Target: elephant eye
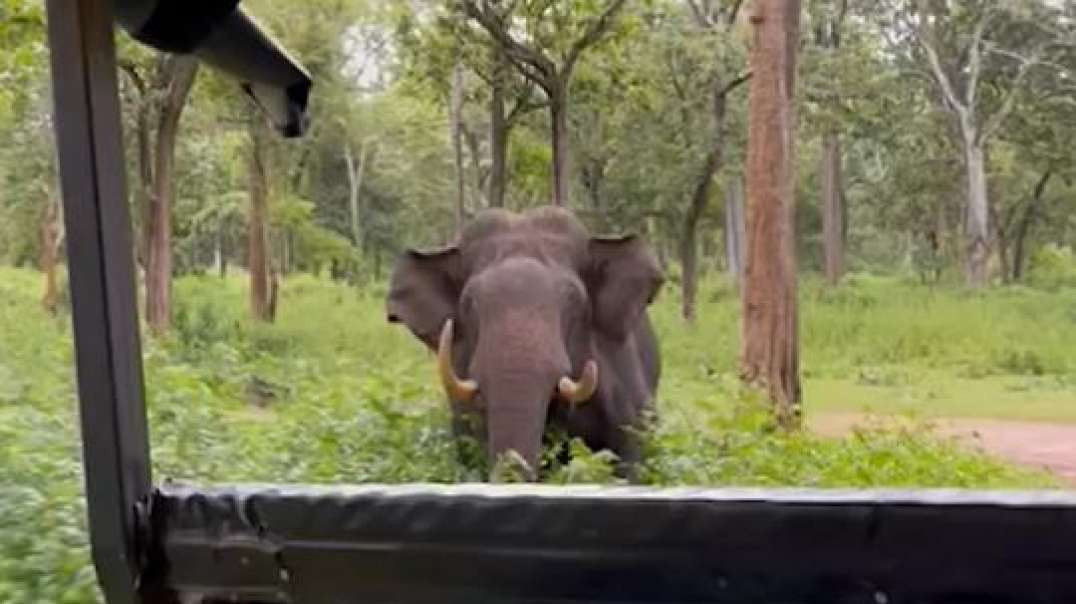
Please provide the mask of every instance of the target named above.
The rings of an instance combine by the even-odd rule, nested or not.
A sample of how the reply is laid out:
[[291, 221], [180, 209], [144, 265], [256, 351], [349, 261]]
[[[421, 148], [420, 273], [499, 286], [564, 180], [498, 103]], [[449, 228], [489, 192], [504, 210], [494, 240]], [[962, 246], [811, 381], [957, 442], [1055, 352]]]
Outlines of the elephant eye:
[[476, 302], [473, 295], [468, 292], [461, 296], [459, 303], [459, 311], [462, 319], [468, 322], [474, 317], [476, 310]]

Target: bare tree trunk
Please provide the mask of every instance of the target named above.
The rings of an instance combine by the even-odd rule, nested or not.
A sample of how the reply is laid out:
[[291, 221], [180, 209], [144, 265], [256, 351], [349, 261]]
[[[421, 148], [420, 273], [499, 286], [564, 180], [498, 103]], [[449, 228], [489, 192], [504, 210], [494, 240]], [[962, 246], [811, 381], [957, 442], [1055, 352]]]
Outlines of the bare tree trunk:
[[45, 209], [42, 215], [39, 266], [44, 275], [44, 290], [42, 298], [42, 306], [49, 314], [56, 315], [58, 308], [59, 292], [57, 282], [57, 271], [59, 260], [59, 253], [62, 240], [62, 219], [59, 200], [50, 198], [46, 200]]
[[787, 428], [798, 426], [801, 420], [796, 272], [794, 228], [794, 86], [800, 15], [800, 0], [755, 0], [751, 18], [754, 28], [750, 59], [752, 71], [747, 161], [748, 231], [747, 261], [743, 297], [742, 377], [746, 383], [766, 389], [774, 406], [778, 423]]
[[490, 124], [490, 143], [491, 165], [488, 187], [488, 202], [490, 207], [504, 207], [504, 200], [507, 178], [508, 123], [505, 112], [505, 103], [504, 92], [508, 66], [500, 49], [495, 48], [491, 50], [495, 66], [491, 95], [490, 108], [491, 119]]
[[216, 257], [217, 255], [217, 266], [219, 273], [219, 277], [222, 279], [226, 278], [228, 269], [227, 264], [228, 262], [225, 229], [223, 224], [218, 227]]
[[697, 256], [698, 252], [697, 233], [699, 221], [708, 204], [713, 182], [713, 176], [720, 162], [720, 148], [714, 147], [706, 156], [702, 170], [693, 193], [691, 203], [685, 216], [680, 236], [680, 254], [682, 273], [681, 277], [682, 297], [682, 318], [692, 324], [696, 318], [696, 306], [698, 271]]
[[457, 231], [461, 230], [466, 219], [465, 206], [465, 178], [463, 162], [462, 131], [461, 131], [463, 96], [463, 70], [462, 63], [456, 62], [453, 71], [450, 104], [450, 126], [454, 157], [456, 180], [456, 207]]
[[689, 322], [694, 322], [696, 315], [695, 306], [696, 302], [698, 274], [697, 257], [697, 234], [698, 224], [709, 203], [714, 179], [723, 162], [724, 139], [724, 127], [728, 94], [747, 79], [743, 76], [727, 84], [720, 79], [715, 81], [711, 99], [713, 138], [710, 149], [706, 155], [693, 192], [692, 199], [684, 220], [680, 243], [680, 253], [682, 265], [682, 317]]
[[973, 134], [965, 134], [965, 156], [967, 172], [967, 209], [965, 229], [967, 250], [966, 263], [966, 276], [969, 286], [977, 288], [985, 286], [988, 278], [989, 240], [989, 206], [984, 149]]
[[1046, 187], [1052, 175], [1052, 169], [1048, 168], [1042, 175], [1036, 185], [1031, 199], [1026, 207], [1013, 237], [1012, 274], [1012, 282], [1019, 282], [1023, 279], [1026, 260], [1026, 241], [1031, 227], [1039, 212]]
[[345, 144], [345, 159], [348, 173], [349, 185], [349, 215], [351, 232], [353, 243], [356, 247], [360, 246], [362, 237], [360, 221], [360, 197], [367, 160], [367, 141], [360, 144], [357, 168], [350, 143]]
[[171, 315], [173, 255], [171, 214], [175, 190], [175, 147], [180, 119], [196, 75], [198, 66], [197, 60], [192, 57], [171, 56], [167, 60], [167, 96], [161, 104], [155, 144], [154, 181], [149, 237], [147, 246], [148, 260], [145, 283], [146, 291], [146, 320], [151, 329], [159, 334], [170, 327]]
[[826, 281], [831, 286], [838, 285], [844, 273], [844, 238], [843, 177], [841, 147], [839, 134], [835, 131], [827, 131], [822, 137], [821, 179], [823, 202], [823, 231], [825, 270]]
[[567, 116], [568, 98], [566, 86], [566, 82], [558, 82], [552, 92], [549, 107], [550, 111], [552, 134], [552, 177], [553, 205], [564, 207], [568, 206], [569, 191], [570, 157]]
[[992, 212], [993, 217], [992, 222], [995, 227], [995, 245], [997, 249], [1000, 277], [1004, 286], [1010, 284], [1011, 273], [1009, 253], [1010, 249], [1010, 244], [1007, 234], [998, 223], [996, 213]]
[[474, 179], [473, 184], [474, 194], [475, 198], [472, 203], [477, 207], [484, 207], [488, 206], [488, 201], [484, 199], [486, 187], [482, 167], [482, 161], [481, 144], [477, 135], [466, 123], [461, 121], [461, 129], [462, 137], [466, 144], [467, 152], [471, 160], [472, 175]]
[[271, 274], [268, 234], [268, 181], [265, 160], [265, 126], [259, 117], [251, 121], [250, 131], [251, 139], [249, 165], [250, 204], [248, 222], [248, 234], [249, 246], [248, 261], [251, 284], [250, 295], [251, 312], [255, 319], [271, 322], [273, 312]]
[[726, 189], [725, 212], [725, 226], [724, 230], [726, 247], [726, 262], [730, 278], [736, 287], [740, 287], [744, 273], [744, 258], [746, 230], [744, 214], [742, 177], [739, 175], [732, 177]]

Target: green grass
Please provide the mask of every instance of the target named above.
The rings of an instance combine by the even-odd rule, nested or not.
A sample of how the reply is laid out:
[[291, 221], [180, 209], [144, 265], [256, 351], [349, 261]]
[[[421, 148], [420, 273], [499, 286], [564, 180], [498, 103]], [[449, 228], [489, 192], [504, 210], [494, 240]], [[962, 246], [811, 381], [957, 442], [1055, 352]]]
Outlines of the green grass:
[[[168, 339], [145, 342], [147, 393], [156, 478], [186, 481], [363, 482], [462, 481], [482, 479], [481, 466], [458, 464], [429, 354], [402, 328], [384, 322], [383, 285], [360, 291], [299, 275], [285, 282], [277, 325], [257, 327], [246, 320], [245, 286], [240, 279], [184, 278], [177, 283], [176, 328]], [[1068, 346], [1076, 337], [1076, 291], [1001, 290], [978, 294], [922, 288], [893, 280], [853, 277], [847, 285], [831, 293], [810, 282], [802, 287], [802, 336], [807, 413], [869, 408], [881, 412], [1076, 420]], [[739, 333], [737, 296], [717, 280], [704, 283], [698, 325], [688, 328], [677, 317], [677, 294], [670, 285], [653, 310], [665, 357], [660, 422], [646, 440], [650, 454], [643, 478], [653, 485], [752, 485], [1024, 488], [1057, 486], [1051, 477], [969, 451], [916, 425], [861, 428], [842, 440], [774, 433], [764, 410], [737, 386], [736, 373]], [[47, 318], [38, 308], [39, 274], [0, 267], [0, 603], [93, 602], [97, 598], [86, 546], [69, 320]], [[551, 467], [550, 482], [611, 482], [607, 456], [581, 453], [569, 467]]]
[[805, 398], [812, 403], [812, 413], [839, 412], [906, 414], [924, 417], [975, 418], [1053, 422], [1076, 422], [1076, 392], [1064, 376], [991, 376], [978, 379], [955, 377], [940, 371], [922, 371], [909, 382], [888, 385], [874, 383], [870, 372], [864, 378], [846, 379], [815, 378], [805, 381]]

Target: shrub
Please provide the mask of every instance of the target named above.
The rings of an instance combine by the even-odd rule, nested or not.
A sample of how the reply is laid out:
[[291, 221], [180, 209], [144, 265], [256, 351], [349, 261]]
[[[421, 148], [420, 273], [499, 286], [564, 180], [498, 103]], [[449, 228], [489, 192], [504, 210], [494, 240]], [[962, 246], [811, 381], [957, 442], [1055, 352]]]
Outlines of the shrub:
[[[176, 282], [176, 326], [172, 337], [144, 341], [147, 400], [156, 479], [196, 482], [454, 482], [480, 480], [486, 475], [484, 455], [465, 442], [462, 463], [428, 353], [404, 328], [384, 323], [383, 283], [362, 291], [306, 276], [288, 277], [277, 325], [254, 325], [245, 318], [244, 281], [191, 276]], [[679, 318], [676, 296], [662, 296], [652, 311], [665, 359], [657, 422], [642, 435], [649, 455], [641, 479], [652, 485], [742, 485], [1016, 487], [1053, 485], [1045, 475], [1016, 469], [936, 436], [920, 423], [871, 424], [840, 440], [776, 432], [765, 409], [737, 387], [739, 297], [730, 294], [715, 301], [702, 300], [697, 324], [687, 329]], [[87, 548], [69, 320], [48, 318], [38, 307], [39, 274], [0, 268], [0, 534], [0, 602], [15, 604], [99, 602]], [[922, 370], [981, 366], [995, 372], [1067, 371], [1067, 354], [1076, 329], [1058, 295], [1029, 290], [964, 299], [951, 292], [903, 288], [883, 279], [862, 277], [847, 285], [851, 293], [819, 294], [804, 286], [803, 357], [814, 368], [882, 385], [914, 381]], [[590, 452], [578, 441], [556, 438], [545, 456], [545, 479], [553, 483], [614, 482], [612, 455]], [[274, 404], [263, 410], [247, 403], [246, 388], [256, 379], [273, 385]], [[554, 453], [564, 445], [574, 454], [567, 464]], [[1071, 385], [1071, 375], [1057, 373], [1057, 380]]]
[[1064, 287], [1071, 287], [1076, 286], [1076, 263], [1071, 248], [1050, 244], [1040, 248], [1031, 256], [1027, 277], [1030, 285], [1050, 290], [1054, 290]]

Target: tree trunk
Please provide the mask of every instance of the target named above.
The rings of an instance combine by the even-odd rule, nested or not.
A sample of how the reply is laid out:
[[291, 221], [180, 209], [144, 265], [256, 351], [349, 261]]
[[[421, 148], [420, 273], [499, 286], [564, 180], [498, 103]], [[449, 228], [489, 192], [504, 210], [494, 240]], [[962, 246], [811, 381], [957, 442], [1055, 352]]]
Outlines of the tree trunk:
[[764, 388], [774, 406], [778, 423], [786, 429], [800, 424], [801, 387], [799, 373], [798, 325], [796, 287], [794, 180], [794, 84], [800, 13], [800, 0], [756, 0], [751, 18], [754, 27], [750, 61], [753, 75], [750, 85], [747, 163], [748, 231], [747, 258], [743, 297], [742, 378], [747, 384]]
[[136, 116], [136, 134], [139, 178], [135, 193], [135, 203], [140, 223], [140, 235], [137, 239], [137, 259], [144, 272], [148, 269], [149, 255], [149, 243], [151, 236], [153, 187], [153, 162], [150, 129], [150, 100], [144, 95], [139, 101]]
[[225, 226], [223, 224], [218, 227], [217, 242], [217, 266], [220, 278], [225, 279], [227, 275], [228, 252], [226, 242]]
[[1041, 176], [1034, 189], [1032, 197], [1024, 211], [1013, 238], [1013, 249], [1011, 269], [1013, 282], [1019, 282], [1023, 279], [1026, 262], [1026, 241], [1031, 227], [1039, 212], [1046, 187], [1052, 175], [1052, 169], [1048, 168]]
[[570, 153], [568, 135], [567, 108], [568, 103], [567, 84], [567, 76], [556, 84], [550, 95], [549, 106], [551, 120], [552, 142], [552, 179], [553, 205], [564, 207], [568, 206], [569, 189]]
[[504, 200], [507, 178], [508, 123], [505, 112], [504, 90], [508, 67], [501, 50], [494, 48], [492, 52], [495, 67], [490, 105], [490, 142], [491, 168], [488, 185], [488, 202], [490, 207], [504, 207]]
[[453, 150], [456, 181], [456, 224], [457, 232], [462, 230], [465, 219], [465, 177], [463, 161], [462, 131], [461, 130], [463, 95], [463, 70], [462, 63], [456, 62], [453, 71], [450, 104], [450, 127]]
[[609, 218], [606, 211], [603, 193], [607, 160], [600, 158], [588, 158], [582, 164], [581, 170], [582, 184], [586, 192], [589, 203], [589, 208], [595, 217], [594, 226], [599, 230], [604, 230], [608, 228]]
[[197, 72], [198, 62], [192, 57], [173, 56], [168, 58], [166, 67], [167, 95], [160, 106], [155, 145], [154, 182], [151, 204], [150, 228], [147, 246], [148, 259], [145, 283], [146, 293], [146, 320], [151, 329], [157, 333], [165, 332], [170, 325], [171, 315], [173, 259], [171, 245], [172, 234], [171, 213], [175, 190], [175, 147], [180, 119]]
[[989, 206], [984, 149], [973, 133], [965, 132], [965, 154], [967, 178], [967, 198], [965, 231], [967, 251], [966, 262], [966, 278], [969, 286], [976, 288], [986, 286], [989, 254]]
[[58, 308], [59, 291], [57, 283], [57, 272], [62, 234], [60, 205], [58, 200], [47, 199], [44, 212], [42, 217], [39, 265], [44, 275], [44, 290], [42, 298], [42, 306], [49, 314], [56, 315]]
[[825, 275], [828, 284], [835, 287], [840, 281], [844, 272], [844, 257], [845, 237], [843, 198], [843, 175], [840, 139], [838, 132], [831, 130], [822, 135], [821, 179], [823, 202], [823, 231]]
[[251, 138], [249, 166], [250, 205], [248, 219], [248, 240], [249, 248], [248, 259], [251, 288], [250, 293], [250, 302], [252, 314], [256, 320], [272, 321], [272, 302], [271, 271], [269, 255], [268, 226], [268, 183], [265, 159], [265, 126], [259, 117], [251, 120], [250, 133]]
[[713, 148], [704, 159], [702, 171], [696, 184], [688, 210], [685, 215], [680, 237], [681, 280], [682, 294], [682, 318], [692, 324], [696, 318], [696, 304], [698, 273], [698, 264], [697, 257], [698, 251], [697, 234], [698, 224], [709, 201], [715, 171], [720, 163], [720, 148]]
[[488, 201], [480, 198], [485, 196], [486, 185], [483, 177], [482, 162], [481, 144], [476, 132], [467, 126], [466, 123], [461, 121], [461, 132], [467, 148], [467, 153], [470, 157], [472, 170], [474, 195], [475, 199], [471, 202], [477, 207], [484, 207], [488, 206]]
[[1001, 227], [997, 223], [995, 215], [995, 236], [998, 256], [999, 270], [1001, 276], [1002, 284], [1007, 286], [1011, 281], [1011, 273], [1009, 253], [1010, 245], [1007, 235]]
[[698, 273], [697, 258], [697, 234], [698, 224], [709, 203], [714, 178], [723, 161], [724, 127], [727, 94], [734, 88], [725, 85], [719, 78], [714, 84], [712, 95], [712, 118], [713, 138], [709, 152], [705, 156], [693, 193], [690, 205], [685, 215], [680, 242], [680, 252], [682, 267], [682, 317], [689, 323], [694, 322], [696, 315], [696, 304]]
[[745, 224], [743, 202], [743, 191], [742, 178], [739, 174], [731, 178], [726, 190], [725, 211], [725, 225], [724, 232], [725, 236], [727, 268], [733, 284], [738, 288], [742, 282], [744, 272]]
[[292, 257], [292, 233], [289, 229], [280, 235], [281, 245], [281, 254], [280, 259], [279, 274], [281, 278], [285, 278], [291, 273]]
[[350, 143], [345, 144], [345, 159], [348, 173], [349, 185], [349, 215], [351, 232], [353, 243], [356, 247], [360, 246], [362, 237], [360, 221], [360, 198], [367, 158], [367, 144], [365, 140], [360, 146], [357, 168]]

